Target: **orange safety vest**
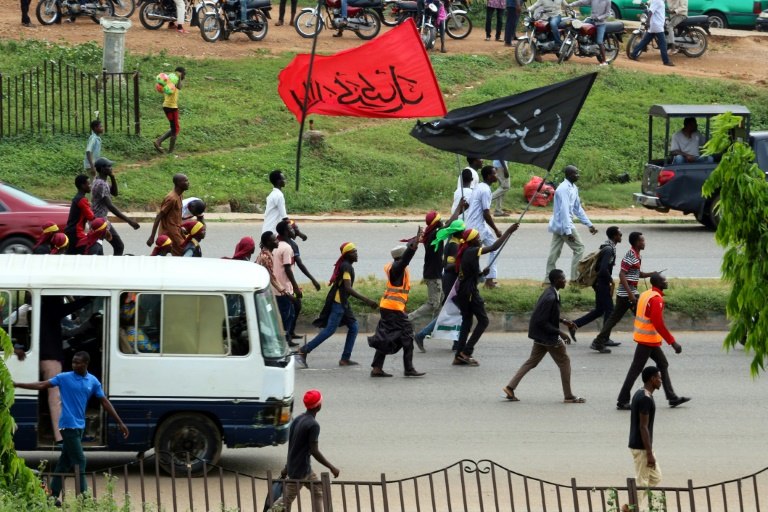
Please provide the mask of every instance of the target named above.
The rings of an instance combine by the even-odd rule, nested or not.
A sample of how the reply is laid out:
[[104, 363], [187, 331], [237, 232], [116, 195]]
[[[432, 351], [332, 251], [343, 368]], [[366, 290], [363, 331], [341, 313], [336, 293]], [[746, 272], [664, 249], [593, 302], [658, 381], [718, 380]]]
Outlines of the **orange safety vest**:
[[410, 279], [409, 270], [407, 266], [404, 272], [402, 285], [398, 286], [393, 285], [389, 279], [389, 273], [393, 263], [389, 263], [383, 268], [387, 277], [387, 287], [379, 304], [379, 308], [404, 312], [406, 308], [410, 286]]
[[660, 345], [663, 339], [654, 326], [649, 318], [646, 314], [647, 305], [651, 299], [662, 294], [652, 289], [644, 292], [639, 296], [634, 324], [634, 342], [648, 345]]

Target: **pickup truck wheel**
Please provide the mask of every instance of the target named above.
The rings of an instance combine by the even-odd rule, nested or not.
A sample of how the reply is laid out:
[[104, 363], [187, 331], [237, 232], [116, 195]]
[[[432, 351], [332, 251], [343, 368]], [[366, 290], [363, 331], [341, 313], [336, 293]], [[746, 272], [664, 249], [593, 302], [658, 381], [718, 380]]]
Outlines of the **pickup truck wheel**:
[[719, 193], [712, 195], [705, 208], [708, 222], [707, 226], [713, 229], [717, 229], [720, 222], [721, 218], [719, 207]]

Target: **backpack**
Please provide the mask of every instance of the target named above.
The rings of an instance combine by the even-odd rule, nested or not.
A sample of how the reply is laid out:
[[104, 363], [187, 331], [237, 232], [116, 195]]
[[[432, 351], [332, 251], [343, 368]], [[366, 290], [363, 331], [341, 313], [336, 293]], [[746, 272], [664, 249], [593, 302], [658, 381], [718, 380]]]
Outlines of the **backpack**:
[[599, 249], [584, 256], [577, 264], [577, 276], [574, 283], [581, 286], [588, 287], [592, 286], [596, 281], [598, 273], [598, 264], [600, 259], [600, 255], [605, 245], [602, 245]]

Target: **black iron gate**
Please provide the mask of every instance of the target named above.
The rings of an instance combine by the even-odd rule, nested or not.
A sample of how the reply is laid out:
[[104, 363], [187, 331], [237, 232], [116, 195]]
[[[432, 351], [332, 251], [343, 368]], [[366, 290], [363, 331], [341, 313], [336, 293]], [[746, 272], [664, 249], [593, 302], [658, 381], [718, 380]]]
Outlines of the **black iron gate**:
[[116, 73], [101, 72], [96, 74], [84, 72], [72, 65], [54, 61], [45, 61], [41, 65], [14, 76], [0, 75], [0, 138], [28, 133], [75, 134], [89, 134], [90, 122], [97, 118], [101, 119], [105, 132], [140, 135], [139, 86], [139, 71]]

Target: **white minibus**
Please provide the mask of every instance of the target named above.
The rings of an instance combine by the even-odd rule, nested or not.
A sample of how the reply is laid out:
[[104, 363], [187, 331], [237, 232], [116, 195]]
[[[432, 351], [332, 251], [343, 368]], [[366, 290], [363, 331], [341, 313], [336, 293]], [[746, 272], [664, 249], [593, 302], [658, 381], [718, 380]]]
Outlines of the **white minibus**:
[[[16, 353], [7, 363], [15, 382], [42, 381], [41, 367], [49, 369], [59, 361], [68, 372], [74, 352], [84, 350], [92, 356], [88, 371], [101, 380], [105, 393], [131, 431], [129, 439], [123, 439], [112, 419], [93, 401], [89, 405], [83, 443], [85, 449], [141, 452], [154, 449], [164, 469], [186, 474], [187, 456], [192, 460], [192, 472], [200, 475], [205, 463], [217, 463], [224, 443], [229, 448], [278, 445], [287, 441], [294, 399], [294, 365], [281, 330], [266, 269], [251, 262], [209, 258], [17, 255], [0, 255], [0, 322], [13, 341]], [[47, 393], [18, 389], [12, 413], [18, 425], [15, 440], [17, 450], [49, 449], [55, 442]]]

